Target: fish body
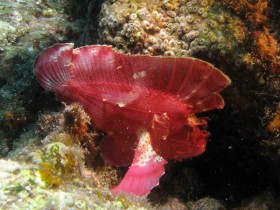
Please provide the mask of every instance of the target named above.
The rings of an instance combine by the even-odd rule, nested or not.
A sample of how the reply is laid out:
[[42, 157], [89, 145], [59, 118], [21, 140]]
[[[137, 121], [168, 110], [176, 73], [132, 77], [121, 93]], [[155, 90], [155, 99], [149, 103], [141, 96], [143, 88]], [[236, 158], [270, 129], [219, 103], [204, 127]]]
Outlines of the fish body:
[[224, 74], [210, 64], [194, 58], [158, 57], [134, 55], [128, 55], [115, 52], [110, 46], [87, 46], [74, 49], [73, 43], [54, 45], [40, 54], [34, 64], [35, 74], [41, 86], [48, 90], [55, 92], [60, 101], [80, 103], [92, 120], [92, 124], [107, 134], [106, 138], [102, 143], [102, 154], [105, 160], [110, 164], [118, 166], [131, 166], [120, 184], [111, 191], [115, 193], [131, 193], [137, 195], [147, 195], [153, 187], [157, 185], [161, 176], [164, 172], [164, 164], [169, 160], [179, 160], [196, 156], [204, 152], [206, 147], [206, 139], [210, 134], [200, 128], [208, 123], [205, 118], [197, 119], [195, 113], [224, 108], [224, 102], [219, 93], [230, 84], [230, 79]]

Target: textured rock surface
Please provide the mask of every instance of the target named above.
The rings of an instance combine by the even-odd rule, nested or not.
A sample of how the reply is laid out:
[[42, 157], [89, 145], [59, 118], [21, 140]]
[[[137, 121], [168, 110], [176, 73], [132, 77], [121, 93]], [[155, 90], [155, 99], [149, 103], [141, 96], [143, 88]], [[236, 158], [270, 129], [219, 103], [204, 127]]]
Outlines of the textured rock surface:
[[229, 1], [221, 2], [213, 0], [185, 0], [155, 1], [151, 4], [149, 0], [137, 1], [125, 0], [113, 1], [107, 0], [102, 6], [99, 24], [99, 35], [101, 43], [110, 44], [124, 52], [155, 55], [180, 56], [197, 56], [201, 58], [222, 63], [222, 65], [233, 64], [237, 67], [247, 68], [251, 70], [255, 68], [261, 68], [269, 70], [273, 72], [277, 71], [280, 61], [276, 56], [279, 52], [275, 38], [268, 30], [268, 1], [249, 1], [245, 0], [240, 3], [237, 1]]
[[[47, 115], [49, 119], [54, 119], [52, 125], [52, 132], [48, 133], [42, 141], [41, 145], [31, 144], [22, 148], [9, 153], [9, 160], [0, 159], [0, 166], [1, 171], [0, 180], [0, 207], [4, 209], [109, 209], [152, 209], [151, 205], [147, 203], [145, 198], [139, 198], [135, 197], [127, 198], [123, 196], [113, 196], [109, 191], [110, 185], [115, 184], [118, 180], [116, 170], [102, 163], [95, 167], [95, 171], [86, 168], [84, 158], [94, 151], [89, 151], [93, 146], [86, 146], [84, 142], [87, 137], [89, 139], [90, 131], [84, 132], [84, 126], [76, 127], [82, 124], [88, 118], [80, 107], [75, 104], [66, 107], [64, 113], [56, 113], [52, 115]], [[49, 124], [41, 122], [39, 128], [47, 128]], [[27, 141], [29, 137], [27, 135], [21, 139]], [[79, 145], [84, 143], [83, 148]], [[91, 155], [92, 161], [94, 157]], [[72, 129], [69, 129], [70, 125]]]
[[99, 28], [100, 42], [110, 44], [125, 52], [155, 55], [182, 56], [193, 56], [197, 54], [206, 54], [210, 59], [218, 56], [232, 63], [238, 61], [242, 56], [242, 50], [239, 45], [244, 42], [246, 33], [246, 28], [240, 18], [231, 11], [222, 5], [217, 4], [212, 0], [197, 0], [185, 1], [181, 0], [175, 1], [154, 1], [152, 4], [147, 1], [136, 1], [122, 0], [118, 1], [106, 1], [102, 6], [100, 17]]
[[2, 140], [0, 144], [0, 156], [6, 155], [8, 151], [14, 147], [14, 140], [19, 136], [21, 131], [30, 123], [34, 123], [38, 109], [46, 100], [50, 104], [54, 102], [54, 98], [47, 94], [42, 94], [38, 92], [38, 87], [33, 74], [33, 62], [38, 53], [43, 49], [55, 43], [70, 41], [71, 39], [75, 40], [77, 34], [81, 33], [81, 28], [76, 21], [70, 22], [67, 14], [63, 13], [63, 6], [62, 2], [46, 1], [39, 1], [33, 0], [29, 1], [21, 0], [23, 1], [8, 0], [0, 2], [0, 95], [0, 137]]

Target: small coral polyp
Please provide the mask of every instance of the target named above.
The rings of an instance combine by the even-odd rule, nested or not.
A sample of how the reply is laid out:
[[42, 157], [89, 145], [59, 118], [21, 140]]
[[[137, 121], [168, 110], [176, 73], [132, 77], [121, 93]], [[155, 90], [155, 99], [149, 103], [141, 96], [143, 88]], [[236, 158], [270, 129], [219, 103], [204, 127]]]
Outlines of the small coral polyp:
[[100, 42], [113, 45], [123, 52], [125, 52], [154, 55], [181, 56], [193, 56], [199, 53], [206, 53], [212, 59], [213, 53], [227, 59], [227, 62], [233, 62], [237, 57], [241, 50], [238, 45], [244, 41], [246, 32], [246, 28], [238, 17], [231, 10], [220, 4], [212, 0], [184, 0], [162, 1], [153, 1], [152, 4], [149, 0], [137, 1], [120, 0], [116, 1], [108, 1], [103, 4], [100, 16], [99, 29]]
[[[195, 113], [224, 108], [224, 101], [219, 93], [230, 84], [230, 79], [219, 70], [208, 63], [194, 58], [135, 56], [118, 53], [109, 46], [87, 46], [75, 49], [73, 44], [58, 44], [41, 53], [34, 63], [35, 74], [41, 86], [48, 90], [55, 92], [60, 100], [66, 102], [76, 102], [82, 105], [85, 111], [89, 116], [93, 125], [108, 134], [102, 143], [101, 153], [108, 164], [119, 166], [130, 166], [123, 180], [112, 192], [117, 194], [124, 192], [142, 196], [147, 194], [159, 183], [159, 179], [164, 172], [164, 166], [167, 160], [181, 160], [199, 155], [205, 151], [206, 145], [206, 139], [210, 133], [201, 128], [207, 124], [206, 118], [196, 118]], [[84, 120], [79, 123], [73, 123], [79, 128], [86, 128], [86, 122], [90, 119], [75, 114]], [[74, 106], [69, 111], [74, 114], [80, 109]]]

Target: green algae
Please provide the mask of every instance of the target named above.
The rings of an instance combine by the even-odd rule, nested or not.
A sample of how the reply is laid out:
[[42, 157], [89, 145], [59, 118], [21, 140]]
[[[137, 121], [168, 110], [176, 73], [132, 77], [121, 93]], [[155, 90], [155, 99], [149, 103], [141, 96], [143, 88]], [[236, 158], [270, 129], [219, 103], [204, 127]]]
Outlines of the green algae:
[[12, 193], [18, 193], [24, 190], [25, 190], [24, 186], [22, 186], [22, 185], [18, 183], [10, 186], [9, 186], [5, 189], [3, 190], [8, 191], [10, 191]]
[[[19, 164], [19, 163], [9, 160], [0, 160], [1, 173], [0, 178], [0, 182], [3, 184], [0, 187], [0, 194], [3, 195], [0, 199], [1, 208], [10, 209], [56, 209], [58, 205], [62, 209], [81, 209], [85, 210], [90, 209], [145, 209], [140, 206], [139, 203], [129, 201], [125, 196], [116, 197], [111, 195], [108, 190], [89, 184], [92, 182], [86, 182], [80, 174], [72, 170], [73, 164], [73, 160], [67, 161], [68, 156], [64, 154], [72, 153], [71, 157], [76, 157], [77, 151], [71, 146], [69, 147], [59, 142], [52, 143], [49, 143], [41, 148], [39, 147], [33, 152], [24, 158], [26, 161]], [[51, 178], [42, 177], [42, 163], [45, 169], [49, 167], [53, 170], [50, 174]], [[79, 168], [80, 170], [83, 165], [81, 160], [75, 158], [78, 165], [74, 164], [74, 168]], [[67, 171], [67, 175], [60, 176]], [[69, 169], [63, 167], [68, 165]], [[53, 135], [50, 139], [54, 139]], [[9, 200], [12, 202], [5, 202]]]
[[41, 158], [42, 162], [40, 163], [38, 167], [38, 171], [40, 175], [42, 180], [48, 185], [52, 187], [56, 187], [63, 183], [63, 181], [67, 179], [71, 179], [75, 170], [76, 169], [74, 169], [77, 164], [77, 163], [74, 156], [69, 149], [69, 152], [67, 146], [59, 142], [55, 142], [57, 143], [48, 144], [46, 148], [45, 147], [42, 154], [41, 152]]

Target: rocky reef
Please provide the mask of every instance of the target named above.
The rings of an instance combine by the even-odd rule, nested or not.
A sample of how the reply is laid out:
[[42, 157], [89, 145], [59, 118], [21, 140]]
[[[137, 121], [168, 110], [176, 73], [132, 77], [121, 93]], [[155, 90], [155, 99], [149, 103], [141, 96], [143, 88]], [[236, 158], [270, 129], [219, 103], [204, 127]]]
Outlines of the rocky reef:
[[[154, 55], [179, 56], [196, 56], [209, 60], [216, 61], [226, 64], [233, 64], [237, 68], [243, 65], [250, 69], [257, 68], [254, 66], [263, 66], [262, 62], [267, 62], [271, 71], [275, 71], [279, 62], [276, 58], [277, 52], [277, 42], [269, 33], [267, 27], [263, 26], [266, 22], [267, 2], [259, 3], [235, 3], [232, 1], [222, 3], [212, 0], [194, 0], [186, 1], [182, 0], [170, 1], [143, 1], [136, 1], [123, 0], [119, 1], [106, 1], [102, 6], [100, 15], [99, 28], [100, 42], [113, 45], [121, 51], [125, 52]], [[253, 21], [257, 18], [258, 24]], [[259, 8], [252, 11], [254, 7]], [[248, 14], [244, 14], [246, 10]]]
[[[98, 157], [98, 147], [97, 149], [98, 136], [96, 132], [84, 128], [91, 125], [88, 124], [88, 117], [79, 105], [74, 104], [66, 107], [62, 113], [54, 113], [50, 115], [41, 115], [41, 119], [36, 126], [37, 137], [40, 139], [45, 136], [41, 142], [41, 145], [30, 144], [23, 149], [18, 149], [8, 153], [9, 160], [1, 160], [0, 192], [1, 196], [0, 200], [1, 208], [9, 209], [13, 208], [20, 209], [43, 209], [47, 208], [58, 209], [65, 209], [69, 208], [82, 209], [141, 209], [152, 208], [143, 198], [139, 198], [119, 196], [112, 196], [108, 188], [118, 182], [117, 170], [110, 167], [99, 161], [94, 156]], [[22, 141], [27, 140], [27, 136], [21, 139]], [[86, 143], [87, 140], [92, 142], [92, 144]], [[94, 171], [87, 168], [88, 167], [94, 168]], [[49, 131], [47, 134], [41, 131]], [[89, 162], [88, 157], [91, 157]]]
[[216, 3], [212, 0], [172, 1], [155, 1], [151, 4], [150, 1], [135, 1], [123, 0], [119, 1], [106, 1], [102, 6], [100, 15], [99, 28], [100, 42], [110, 44], [125, 52], [154, 55], [181, 56], [193, 56], [199, 54], [206, 54], [205, 56], [212, 59], [218, 56], [222, 59], [226, 59], [226, 62], [234, 63], [242, 58], [242, 51], [239, 45], [244, 42], [247, 29], [241, 19], [229, 9]]
[[6, 155], [9, 150], [13, 148], [14, 141], [20, 134], [23, 129], [31, 123], [36, 121], [36, 114], [41, 106], [43, 101], [48, 101], [51, 105], [55, 98], [46, 95], [38, 94], [38, 88], [32, 71], [34, 59], [41, 50], [57, 42], [65, 42], [75, 38], [75, 34], [79, 33], [80, 28], [76, 23], [68, 21], [68, 16], [63, 11], [63, 4], [50, 1], [16, 1], [10, 0], [0, 2], [0, 14], [1, 18], [0, 23], [0, 61], [1, 65], [0, 70], [0, 123], [0, 129], [1, 147], [0, 155]]

